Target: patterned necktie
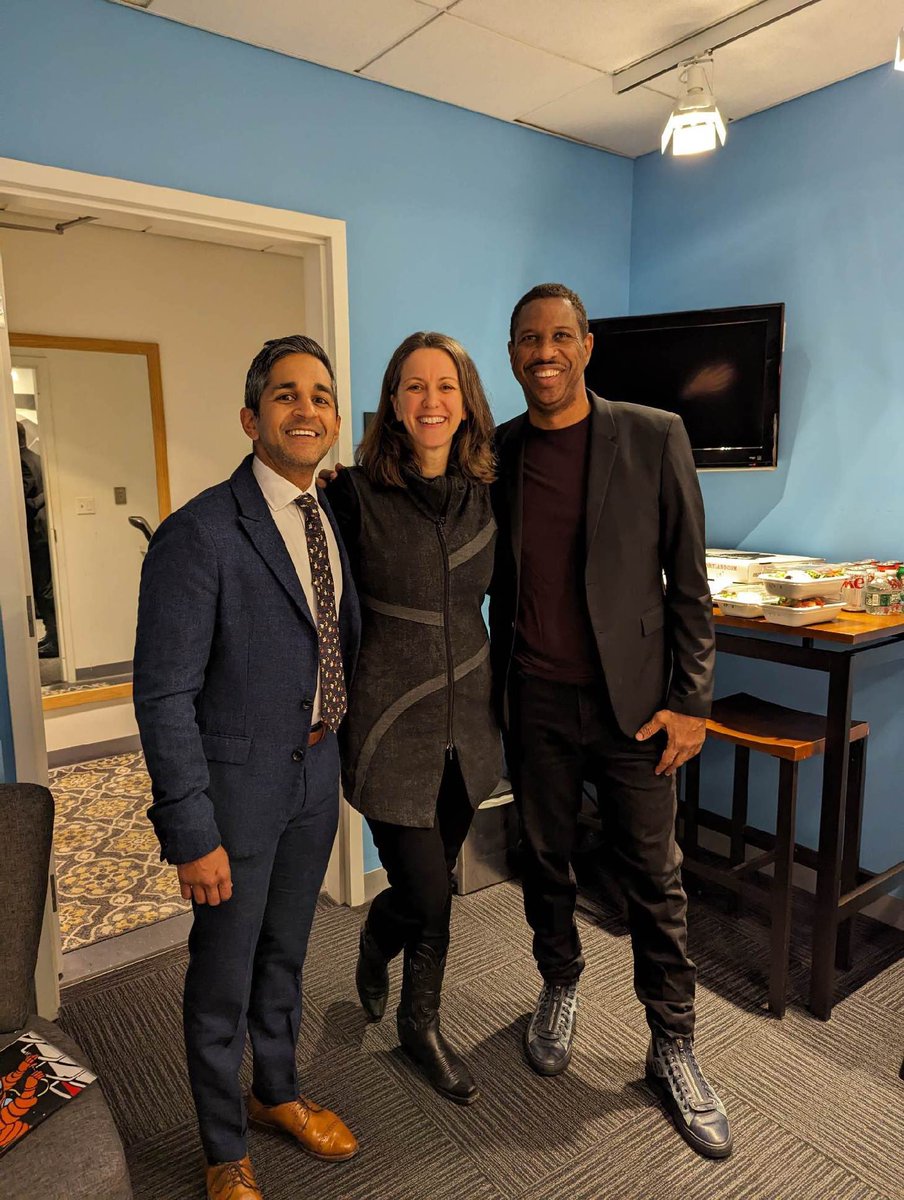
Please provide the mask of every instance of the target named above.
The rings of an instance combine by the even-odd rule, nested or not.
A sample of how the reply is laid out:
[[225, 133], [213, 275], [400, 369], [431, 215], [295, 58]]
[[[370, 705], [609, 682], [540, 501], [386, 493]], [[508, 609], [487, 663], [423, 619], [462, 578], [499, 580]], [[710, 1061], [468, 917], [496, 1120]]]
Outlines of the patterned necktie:
[[324, 724], [333, 731], [337, 730], [347, 710], [347, 702], [336, 608], [334, 586], [325, 534], [317, 500], [306, 492], [295, 500], [304, 514], [305, 533], [317, 608], [317, 617], [321, 696], [321, 716]]

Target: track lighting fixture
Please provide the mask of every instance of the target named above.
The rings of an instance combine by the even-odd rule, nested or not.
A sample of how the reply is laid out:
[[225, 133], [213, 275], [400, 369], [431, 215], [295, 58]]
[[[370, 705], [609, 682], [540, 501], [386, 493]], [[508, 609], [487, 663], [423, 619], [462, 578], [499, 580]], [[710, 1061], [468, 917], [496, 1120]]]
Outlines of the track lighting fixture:
[[715, 101], [712, 87], [706, 68], [712, 68], [712, 56], [702, 56], [685, 63], [679, 78], [681, 86], [678, 102], [669, 119], [663, 132], [661, 150], [664, 155], [671, 141], [674, 156], [698, 154], [715, 149], [718, 143], [724, 145], [726, 137], [725, 123]]

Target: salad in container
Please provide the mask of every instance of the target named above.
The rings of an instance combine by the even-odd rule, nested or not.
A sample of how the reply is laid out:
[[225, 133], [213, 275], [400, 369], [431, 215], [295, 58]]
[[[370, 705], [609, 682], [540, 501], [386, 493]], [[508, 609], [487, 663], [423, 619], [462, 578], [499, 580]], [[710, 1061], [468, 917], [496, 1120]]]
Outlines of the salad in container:
[[758, 581], [764, 584], [768, 592], [774, 596], [803, 600], [812, 598], [833, 599], [839, 598], [848, 575], [845, 567], [821, 564], [810, 567], [799, 567], [777, 572], [761, 574]]
[[713, 595], [713, 601], [717, 604], [724, 615], [737, 617], [758, 618], [763, 616], [763, 602], [765, 598], [765, 592], [764, 588], [746, 584], [733, 583], [725, 584], [719, 592]]

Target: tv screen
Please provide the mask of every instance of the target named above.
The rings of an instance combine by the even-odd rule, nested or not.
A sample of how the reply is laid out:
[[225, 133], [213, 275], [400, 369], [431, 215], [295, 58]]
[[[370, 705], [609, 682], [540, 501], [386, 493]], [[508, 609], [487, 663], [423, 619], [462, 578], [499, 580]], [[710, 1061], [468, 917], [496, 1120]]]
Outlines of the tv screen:
[[773, 468], [777, 460], [781, 360], [784, 324], [784, 304], [590, 320], [595, 343], [586, 374], [588, 388], [611, 401], [624, 401], [671, 411], [683, 417], [698, 468]]

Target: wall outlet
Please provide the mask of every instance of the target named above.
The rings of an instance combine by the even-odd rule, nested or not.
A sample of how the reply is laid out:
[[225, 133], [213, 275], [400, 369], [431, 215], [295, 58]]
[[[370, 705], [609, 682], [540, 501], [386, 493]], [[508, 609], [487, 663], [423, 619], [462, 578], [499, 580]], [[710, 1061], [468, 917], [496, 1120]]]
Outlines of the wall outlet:
[[96, 511], [95, 501], [95, 497], [76, 497], [76, 515], [94, 515]]
[[127, 502], [127, 489], [123, 486], [114, 486], [114, 503], [117, 505], [125, 505]]

